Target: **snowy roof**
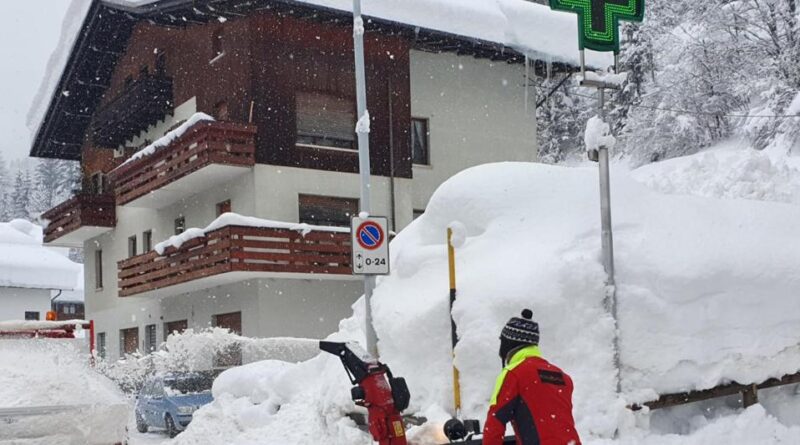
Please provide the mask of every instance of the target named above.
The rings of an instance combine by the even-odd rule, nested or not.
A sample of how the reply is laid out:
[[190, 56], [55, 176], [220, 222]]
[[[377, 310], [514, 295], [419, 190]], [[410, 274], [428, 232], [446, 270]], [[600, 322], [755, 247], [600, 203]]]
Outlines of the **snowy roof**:
[[0, 287], [8, 287], [73, 290], [78, 286], [78, 281], [82, 266], [47, 248], [42, 245], [42, 228], [25, 220], [13, 220], [6, 223], [0, 223]]
[[[362, 3], [362, 13], [370, 17], [474, 39], [501, 44], [537, 58], [552, 60], [575, 65], [579, 64], [577, 15], [552, 10], [547, 6], [524, 0], [388, 0], [368, 1]], [[157, 8], [162, 5], [173, 7], [177, 4], [187, 3], [196, 4], [197, 0], [104, 0], [109, 4], [141, 8], [147, 6]], [[351, 13], [353, 4], [352, 0], [288, 0], [289, 3], [304, 4]], [[587, 61], [591, 64], [601, 65], [614, 63], [609, 54], [587, 51]], [[225, 13], [220, 11], [219, 16], [225, 17]]]
[[[103, 93], [103, 89], [80, 86], [81, 94], [73, 94], [69, 89], [78, 87], [78, 72], [92, 73], [96, 76], [110, 72], [107, 67], [116, 63], [113, 54], [122, 51], [134, 23], [142, 19], [150, 19], [166, 10], [166, 15], [196, 14], [202, 6], [226, 19], [221, 3], [208, 0], [73, 0], [66, 14], [59, 43], [48, 63], [45, 76], [27, 117], [28, 126], [35, 137], [31, 155], [76, 160], [80, 158], [80, 144], [87, 121], [73, 121], [75, 114], [85, 114], [87, 104], [94, 108]], [[432, 40], [454, 40], [461, 43], [457, 47], [467, 46], [480, 49], [483, 54], [494, 54], [506, 59], [525, 54], [534, 59], [575, 65], [579, 63], [576, 15], [553, 11], [546, 6], [523, 0], [381, 0], [364, 2], [363, 10], [373, 23], [398, 26], [419, 43], [427, 35]], [[351, 9], [351, 0], [242, 0], [235, 6], [263, 9], [273, 5], [304, 6], [338, 16], [346, 15]], [[604, 68], [613, 62], [610, 54], [587, 51], [587, 64]], [[69, 114], [63, 108], [74, 102], [75, 109]], [[80, 56], [90, 44], [94, 53]], [[108, 79], [96, 78], [95, 82], [100, 85]]]

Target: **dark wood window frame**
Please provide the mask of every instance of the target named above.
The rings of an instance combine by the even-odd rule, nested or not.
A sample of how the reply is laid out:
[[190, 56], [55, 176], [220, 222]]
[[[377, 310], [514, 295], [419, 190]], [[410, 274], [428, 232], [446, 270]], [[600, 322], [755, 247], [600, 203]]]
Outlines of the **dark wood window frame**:
[[152, 230], [148, 230], [143, 232], [142, 233], [142, 253], [146, 253], [153, 249], [152, 240]]
[[120, 329], [120, 357], [124, 357], [127, 353], [128, 354], [134, 353], [139, 350], [139, 330], [138, 326], [124, 329]]
[[157, 328], [155, 324], [150, 324], [145, 326], [145, 350], [147, 353], [154, 352], [157, 347]]
[[188, 328], [188, 319], [182, 319], [180, 320], [175, 320], [168, 322], [164, 323], [164, 340], [166, 341], [170, 334], [174, 332], [182, 333]]
[[102, 249], [97, 249], [99, 250], [95, 250], [94, 256], [95, 286], [96, 290], [103, 290], [103, 253]]
[[[342, 151], [352, 153], [357, 151], [357, 144], [355, 130], [357, 115], [355, 98], [328, 91], [308, 89], [295, 92], [296, 140], [297, 147]], [[321, 128], [326, 124], [329, 128]]]
[[216, 216], [218, 217], [225, 213], [233, 212], [232, 211], [232, 204], [230, 199], [223, 201], [216, 204]]
[[[411, 149], [412, 163], [416, 165], [431, 166], [430, 155], [430, 120], [427, 118], [411, 117]], [[418, 127], [421, 127], [424, 134], [419, 134]]]
[[105, 332], [97, 333], [96, 342], [97, 340], [96, 346], [98, 355], [103, 360], [106, 356], [107, 351], [106, 334]]
[[359, 207], [359, 199], [355, 198], [328, 196], [308, 194], [300, 194], [298, 197], [298, 210], [299, 214], [298, 219], [299, 222], [313, 225], [349, 227], [351, 218], [358, 215]]
[[133, 235], [128, 238], [128, 258], [135, 257], [138, 253], [138, 240], [136, 235]]
[[182, 233], [186, 230], [186, 221], [184, 216], [180, 216], [174, 220], [174, 229], [175, 235], [178, 235]]

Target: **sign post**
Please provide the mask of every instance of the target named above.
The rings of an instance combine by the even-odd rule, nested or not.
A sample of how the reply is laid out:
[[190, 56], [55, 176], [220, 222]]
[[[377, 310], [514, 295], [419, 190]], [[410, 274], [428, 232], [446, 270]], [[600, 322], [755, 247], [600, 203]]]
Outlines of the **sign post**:
[[[365, 31], [364, 24], [361, 14], [361, 0], [353, 0], [353, 31], [355, 66], [357, 108], [358, 120], [355, 130], [358, 142], [360, 185], [360, 209], [361, 213], [368, 216], [371, 210], [370, 197], [370, 176], [371, 172], [369, 150], [369, 114], [367, 110], [366, 91], [366, 83], [363, 36]], [[376, 361], [379, 357], [377, 347], [377, 338], [372, 321], [371, 299], [375, 284], [375, 277], [371, 275], [364, 275], [365, 323], [366, 350]]]
[[[644, 0], [549, 0], [551, 9], [576, 13], [578, 17], [579, 47], [582, 77], [581, 86], [598, 89], [598, 107], [600, 120], [604, 120], [604, 109], [605, 89], [620, 88], [613, 82], [605, 82], [600, 78], [586, 79], [586, 72], [584, 50], [588, 48], [597, 51], [614, 53], [614, 68], [616, 72], [620, 44], [619, 33], [619, 24], [620, 20], [640, 22], [644, 19]], [[609, 155], [607, 146], [602, 145], [596, 150], [589, 153], [590, 160], [598, 162], [601, 212], [601, 233], [603, 265], [607, 275], [604, 303], [614, 322], [614, 363], [617, 370], [617, 393], [621, 392], [620, 372], [621, 368], [619, 344], [616, 292], [611, 208]]]

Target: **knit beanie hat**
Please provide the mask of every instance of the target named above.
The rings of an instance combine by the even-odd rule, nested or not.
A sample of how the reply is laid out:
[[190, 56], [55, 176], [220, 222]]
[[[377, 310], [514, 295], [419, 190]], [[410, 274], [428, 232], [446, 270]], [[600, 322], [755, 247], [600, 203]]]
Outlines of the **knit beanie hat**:
[[509, 352], [519, 347], [534, 345], [538, 345], [539, 341], [539, 324], [532, 320], [532, 311], [529, 309], [524, 309], [521, 314], [522, 318], [514, 317], [510, 319], [501, 332], [500, 341], [501, 339], [500, 354], [501, 360], [505, 360]]

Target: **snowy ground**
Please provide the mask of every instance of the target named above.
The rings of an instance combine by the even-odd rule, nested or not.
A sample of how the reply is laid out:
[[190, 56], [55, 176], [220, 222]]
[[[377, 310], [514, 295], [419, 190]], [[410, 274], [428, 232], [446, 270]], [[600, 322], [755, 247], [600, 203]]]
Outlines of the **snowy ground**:
[[[408, 380], [412, 394], [411, 412], [429, 418], [430, 424], [408, 431], [416, 444], [437, 444], [436, 431], [452, 410], [445, 231], [455, 220], [463, 224], [465, 241], [457, 248], [458, 296], [454, 312], [460, 339], [455, 361], [461, 371], [465, 416], [483, 418], [498, 365], [497, 338], [500, 327], [523, 307], [531, 307], [541, 326], [543, 353], [568, 371], [576, 381], [575, 414], [585, 444], [797, 443], [799, 418], [794, 390], [739, 415], [735, 400], [724, 406], [700, 406], [633, 416], [624, 405], [650, 399], [660, 393], [708, 388], [731, 380], [753, 382], [800, 370], [800, 303], [795, 296], [800, 284], [800, 243], [790, 222], [800, 220], [800, 205], [759, 201], [768, 195], [695, 193], [651, 183], [620, 169], [613, 174], [613, 199], [621, 340], [623, 395], [616, 397], [612, 352], [613, 324], [602, 304], [605, 290], [600, 248], [596, 167], [570, 168], [508, 162], [478, 167], [454, 176], [435, 193], [425, 214], [397, 236], [392, 245], [393, 274], [379, 281], [373, 306], [382, 359]], [[174, 443], [184, 445], [212, 443], [298, 445], [323, 436], [329, 445], [370, 444], [370, 440], [344, 414], [354, 410], [342, 366], [332, 357], [321, 356], [296, 366], [263, 361], [226, 372], [214, 386], [216, 401], [196, 413], [196, 421]], [[343, 321], [333, 340], [361, 339], [362, 305], [356, 304], [354, 317]], [[700, 167], [672, 182], [693, 182], [700, 190], [728, 170]], [[724, 178], [727, 188], [750, 179], [754, 189], [769, 190], [770, 172], [752, 179], [745, 176]], [[658, 168], [682, 169], [665, 163]], [[619, 440], [609, 439], [619, 430]]]
[[[378, 281], [373, 308], [382, 359], [409, 382], [413, 400], [408, 412], [430, 419], [428, 424], [409, 430], [410, 443], [421, 445], [443, 444], [439, 428], [452, 409], [445, 228], [457, 227], [458, 298], [454, 310], [460, 340], [455, 359], [461, 373], [465, 417], [483, 418], [498, 366], [497, 339], [501, 326], [523, 307], [531, 307], [541, 327], [543, 353], [570, 373], [576, 382], [575, 417], [585, 445], [797, 444], [800, 430], [800, 385], [759, 392], [761, 404], [742, 411], [736, 397], [648, 413], [631, 413], [624, 406], [670, 392], [709, 388], [729, 381], [756, 382], [800, 370], [800, 303], [795, 294], [800, 285], [800, 246], [794, 225], [786, 222], [800, 220], [800, 208], [794, 198], [796, 160], [722, 148], [705, 153], [649, 166], [630, 172], [617, 168], [613, 173], [613, 205], [617, 269], [623, 394], [616, 396], [612, 349], [613, 323], [603, 306], [604, 274], [600, 261], [597, 167], [568, 168], [526, 163], [493, 164], [474, 168], [453, 177], [436, 192], [425, 214], [395, 238], [392, 245], [393, 274]], [[345, 414], [354, 411], [346, 375], [335, 356], [322, 355], [296, 365], [270, 359], [227, 370], [214, 383], [215, 402], [197, 411], [189, 429], [172, 441], [160, 432], [140, 434], [131, 428], [131, 444], [203, 445], [221, 443], [240, 445], [303, 445], [323, 440], [328, 445], [368, 445], [373, 442]], [[332, 340], [362, 340], [363, 303], [358, 302], [352, 318], [343, 320]]]

